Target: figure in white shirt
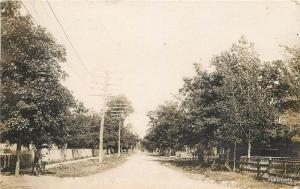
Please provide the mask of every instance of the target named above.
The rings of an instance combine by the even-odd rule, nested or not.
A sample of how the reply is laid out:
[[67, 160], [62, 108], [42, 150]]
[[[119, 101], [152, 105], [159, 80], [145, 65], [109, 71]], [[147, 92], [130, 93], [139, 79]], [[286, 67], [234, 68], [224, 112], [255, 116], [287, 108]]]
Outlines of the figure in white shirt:
[[33, 168], [33, 173], [38, 176], [43, 173], [45, 172], [45, 167], [46, 165], [49, 161], [50, 160], [49, 153], [48, 145], [47, 144], [43, 144], [39, 146], [38, 147], [36, 152], [35, 152]]

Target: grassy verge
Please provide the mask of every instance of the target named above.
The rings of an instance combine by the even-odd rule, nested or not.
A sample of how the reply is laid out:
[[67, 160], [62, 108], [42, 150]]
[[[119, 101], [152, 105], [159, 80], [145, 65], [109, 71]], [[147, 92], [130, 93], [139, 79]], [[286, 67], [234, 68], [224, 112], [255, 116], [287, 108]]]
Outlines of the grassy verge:
[[213, 170], [210, 168], [201, 166], [198, 161], [185, 160], [174, 158], [169, 158], [159, 157], [158, 160], [161, 164], [177, 170], [182, 171], [189, 176], [195, 179], [199, 179], [204, 180], [211, 181], [224, 184], [234, 188], [249, 189], [290, 189], [294, 187], [286, 184], [275, 183], [269, 182], [265, 180], [256, 180], [254, 176], [233, 172], [226, 171], [222, 170]]
[[102, 164], [98, 163], [98, 159], [94, 159], [90, 160], [67, 164], [58, 166], [58, 167], [48, 169], [47, 172], [48, 175], [54, 175], [60, 177], [80, 177], [89, 175], [101, 172], [108, 169], [115, 167], [125, 162], [130, 154], [122, 154], [120, 158], [117, 157], [117, 155], [112, 155], [108, 157], [104, 157], [103, 162]]

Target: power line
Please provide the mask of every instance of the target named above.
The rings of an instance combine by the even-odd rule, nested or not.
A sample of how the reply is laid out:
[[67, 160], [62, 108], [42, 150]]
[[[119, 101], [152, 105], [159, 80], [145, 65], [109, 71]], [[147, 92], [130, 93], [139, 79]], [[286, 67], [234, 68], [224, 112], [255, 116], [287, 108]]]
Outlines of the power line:
[[[29, 10], [26, 6], [24, 2], [22, 0], [21, 2], [22, 4], [27, 13], [29, 14], [36, 26], [41, 25], [39, 24], [38, 24], [37, 20], [33, 17]], [[67, 63], [69, 62], [65, 62], [68, 64], [66, 64], [75, 75], [76, 75], [81, 79], [81, 78], [79, 74]], [[37, 17], [41, 18], [36, 9], [33, 7], [34, 10], [37, 16]], [[79, 80], [81, 81], [83, 80], [81, 80]]]
[[[31, 5], [31, 6], [33, 9], [35, 13], [39, 19], [40, 21], [42, 17], [40, 15], [36, 9], [35, 6], [34, 2], [30, 1], [29, 1]], [[45, 22], [43, 21], [42, 21], [43, 23]]]
[[58, 18], [54, 10], [49, 1], [50, 0], [46, 0], [47, 3], [51, 11], [59, 25], [65, 36], [72, 48], [79, 61], [87, 72], [89, 73], [89, 72], [85, 64], [77, 51], [70, 39], [64, 28]]
[[30, 16], [35, 24], [38, 25], [38, 23], [35, 19], [31, 14], [23, 2], [22, 0], [21, 2], [24, 8]]

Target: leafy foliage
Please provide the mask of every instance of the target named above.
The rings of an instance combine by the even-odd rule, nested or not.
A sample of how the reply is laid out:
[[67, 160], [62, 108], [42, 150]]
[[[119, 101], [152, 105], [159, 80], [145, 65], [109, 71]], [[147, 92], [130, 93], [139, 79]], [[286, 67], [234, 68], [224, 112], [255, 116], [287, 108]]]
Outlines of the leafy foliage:
[[[83, 103], [77, 103], [76, 108], [72, 112], [67, 118], [67, 135], [65, 135], [65, 140], [69, 148], [97, 148], [99, 145], [99, 129], [101, 121], [101, 114], [95, 113], [90, 113], [88, 109], [84, 107]], [[124, 119], [128, 116], [133, 112], [133, 108], [131, 104], [125, 96], [112, 96], [107, 102], [107, 108], [105, 116], [104, 139], [104, 148], [109, 149], [117, 149], [118, 141], [118, 130], [120, 122], [120, 119]], [[130, 148], [135, 146], [138, 141], [137, 135], [132, 132], [129, 126], [124, 126], [122, 123], [121, 130], [121, 143], [124, 148]]]
[[67, 145], [68, 148], [96, 148], [99, 142], [99, 127], [101, 119], [99, 114], [93, 113], [95, 114], [90, 114], [88, 108], [84, 107], [83, 103], [77, 103], [75, 108], [72, 113], [68, 115], [66, 119], [68, 121], [66, 122], [67, 134], [63, 137], [65, 138], [64, 140]]
[[180, 111], [179, 112], [178, 104], [173, 102], [167, 102], [163, 105], [159, 106], [157, 110], [149, 112], [148, 114], [149, 120], [150, 118], [149, 125], [150, 127], [148, 131], [148, 135], [144, 138], [149, 142], [148, 147], [152, 149], [157, 147], [158, 148], [162, 149], [179, 148], [180, 146], [179, 139], [184, 136], [182, 136], [181, 133], [183, 134], [182, 129], [182, 115]]
[[271, 144], [275, 140], [290, 140], [295, 133], [288, 130], [287, 126], [279, 122], [278, 119], [286, 110], [296, 105], [296, 101], [295, 96], [299, 95], [299, 66], [299, 51], [296, 49], [288, 49], [292, 55], [288, 65], [285, 61], [278, 60], [270, 62], [261, 62], [253, 44], [246, 41], [243, 36], [237, 43], [233, 44], [231, 48], [224, 51], [219, 55], [214, 56], [211, 60], [211, 65], [214, 66], [214, 71], [209, 72], [201, 70], [199, 65], [195, 63], [195, 76], [188, 78], [184, 78], [184, 84], [179, 92], [181, 96], [179, 105], [169, 104], [160, 105], [157, 110], [148, 113], [150, 129], [144, 139], [143, 143], [151, 149], [160, 148], [175, 148], [179, 146], [199, 147], [199, 144], [202, 149], [211, 149], [215, 147], [226, 149], [230, 148], [235, 142], [243, 144], [248, 144], [252, 143], [254, 146]]
[[119, 126], [121, 123], [121, 143], [123, 147], [128, 147], [136, 143], [137, 141], [137, 136], [130, 131], [129, 128], [124, 126], [124, 121], [134, 110], [132, 106], [130, 101], [126, 98], [126, 96], [121, 95], [119, 96], [112, 96], [108, 99], [107, 103], [107, 107], [105, 119], [104, 142], [104, 147], [107, 148], [113, 149], [117, 149], [118, 141], [118, 132]]
[[1, 19], [2, 23], [1, 32], [1, 118], [2, 125], [1, 132], [4, 138], [14, 143], [19, 142], [26, 145], [32, 142], [36, 144], [55, 142], [56, 143], [62, 143], [62, 136], [65, 132], [64, 125], [65, 120], [64, 117], [68, 113], [69, 109], [74, 103], [73, 97], [69, 91], [60, 82], [66, 75], [62, 69], [60, 63], [66, 61], [66, 55], [65, 48], [61, 45], [57, 44], [52, 35], [48, 33], [44, 28], [34, 25], [29, 15], [24, 16], [20, 14], [20, 2], [16, 1], [1, 1]]

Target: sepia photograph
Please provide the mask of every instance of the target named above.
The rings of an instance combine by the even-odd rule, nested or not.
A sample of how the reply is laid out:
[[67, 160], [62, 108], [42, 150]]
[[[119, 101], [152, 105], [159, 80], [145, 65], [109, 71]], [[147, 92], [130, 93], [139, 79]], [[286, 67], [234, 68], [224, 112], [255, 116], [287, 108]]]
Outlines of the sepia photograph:
[[0, 0], [1, 17], [0, 56], [0, 189], [6, 189], [300, 189], [300, 0], [100, 0]]

